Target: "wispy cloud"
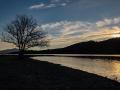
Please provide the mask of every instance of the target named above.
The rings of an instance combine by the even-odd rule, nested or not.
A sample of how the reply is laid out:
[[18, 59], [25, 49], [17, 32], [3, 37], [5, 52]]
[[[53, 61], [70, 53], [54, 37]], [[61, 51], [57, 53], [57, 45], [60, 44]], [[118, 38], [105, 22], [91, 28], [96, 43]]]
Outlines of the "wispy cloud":
[[64, 6], [68, 5], [66, 4], [68, 3], [62, 3], [59, 5]]
[[43, 2], [38, 4], [34, 4], [29, 7], [29, 9], [46, 9], [56, 7], [62, 7], [66, 6], [69, 2], [69, 0], [62, 0], [64, 1], [58, 0], [52, 0], [48, 3], [43, 3]]
[[41, 3], [42, 4], [33, 5], [28, 8], [33, 9], [44, 8], [45, 6], [45, 4]]
[[34, 5], [33, 5], [28, 8], [31, 9], [43, 9], [56, 7], [56, 4], [49, 4], [47, 5], [43, 3], [38, 4]]
[[98, 27], [102, 27], [110, 25], [108, 26], [112, 25], [111, 26], [113, 25], [120, 24], [120, 17], [118, 17], [116, 18], [108, 19], [106, 18], [103, 20], [96, 22], [96, 24]]
[[[98, 40], [96, 41], [108, 39], [113, 37], [117, 34], [120, 34], [120, 27], [118, 26], [120, 23], [119, 16], [118, 18], [114, 18], [108, 19], [107, 18], [93, 23], [80, 21], [64, 21], [53, 23], [45, 24], [39, 27], [41, 28], [46, 31], [47, 31], [49, 35], [48, 34], [48, 39], [50, 39], [50, 43], [51, 47], [55, 48], [58, 47], [63, 47], [76, 43], [84, 41], [93, 40]], [[100, 22], [104, 23], [105, 24], [101, 24]]]
[[60, 2], [60, 0], [51, 0], [52, 3]]
[[[81, 1], [79, 0], [49, 0], [49, 2], [39, 2], [36, 4], [31, 5], [29, 8], [30, 9], [45, 9], [57, 7], [64, 7], [75, 2]], [[38, 3], [39, 3], [39, 4], [38, 5]]]
[[2, 42], [0, 39], [0, 52], [2, 50], [15, 48], [16, 47], [12, 44], [8, 44], [10, 43]]

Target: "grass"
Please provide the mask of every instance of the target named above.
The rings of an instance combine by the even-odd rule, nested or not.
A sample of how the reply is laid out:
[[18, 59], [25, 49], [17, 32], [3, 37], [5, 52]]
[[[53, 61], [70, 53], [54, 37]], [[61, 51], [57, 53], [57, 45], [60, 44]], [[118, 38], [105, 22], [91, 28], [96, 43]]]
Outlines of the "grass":
[[45, 90], [119, 90], [120, 88], [120, 83], [117, 82], [100, 76], [82, 71], [73, 69], [67, 67], [61, 66], [58, 64], [54, 64], [42, 61], [33, 60], [27, 57], [20, 59], [16, 56], [0, 56], [0, 90], [3, 89], [11, 89], [31, 89], [36, 90], [34, 89]]

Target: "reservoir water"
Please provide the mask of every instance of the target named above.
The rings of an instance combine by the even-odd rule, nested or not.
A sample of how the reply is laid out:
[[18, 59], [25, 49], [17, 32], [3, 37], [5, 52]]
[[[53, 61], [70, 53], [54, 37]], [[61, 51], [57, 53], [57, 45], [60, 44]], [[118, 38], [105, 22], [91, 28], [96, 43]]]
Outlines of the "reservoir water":
[[63, 66], [72, 67], [70, 68], [78, 69], [84, 71], [88, 71], [86, 72], [92, 73], [105, 77], [116, 80], [120, 82], [120, 61], [116, 60], [100, 59], [83, 58], [77, 57], [67, 57], [63, 55], [59, 55], [61, 56], [36, 56], [31, 58], [42, 61], [46, 61], [56, 64], [61, 64]]

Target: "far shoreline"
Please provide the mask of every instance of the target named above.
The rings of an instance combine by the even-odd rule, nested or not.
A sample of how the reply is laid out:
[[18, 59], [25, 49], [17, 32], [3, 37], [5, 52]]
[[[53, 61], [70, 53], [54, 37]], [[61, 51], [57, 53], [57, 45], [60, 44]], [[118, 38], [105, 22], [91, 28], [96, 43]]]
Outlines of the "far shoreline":
[[[72, 57], [81, 58], [85, 58], [98, 59], [105, 59], [112, 60], [116, 60], [120, 61], [120, 54], [25, 54], [23, 55], [31, 57], [40, 56], [51, 56], [64, 57]], [[10, 55], [14, 56], [18, 56], [18, 54], [0, 54], [0, 56], [12, 56]]]

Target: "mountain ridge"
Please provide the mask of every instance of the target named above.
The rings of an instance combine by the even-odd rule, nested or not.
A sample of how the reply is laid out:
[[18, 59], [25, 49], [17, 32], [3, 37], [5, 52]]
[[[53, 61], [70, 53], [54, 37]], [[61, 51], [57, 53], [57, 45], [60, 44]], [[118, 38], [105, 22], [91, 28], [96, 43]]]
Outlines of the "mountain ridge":
[[90, 41], [77, 43], [64, 48], [52, 49], [48, 50], [36, 51], [29, 51], [29, 53], [35, 52], [33, 53], [48, 54], [120, 54], [120, 38], [113, 38], [111, 39], [110, 39], [102, 41], [92, 41], [92, 40]]

